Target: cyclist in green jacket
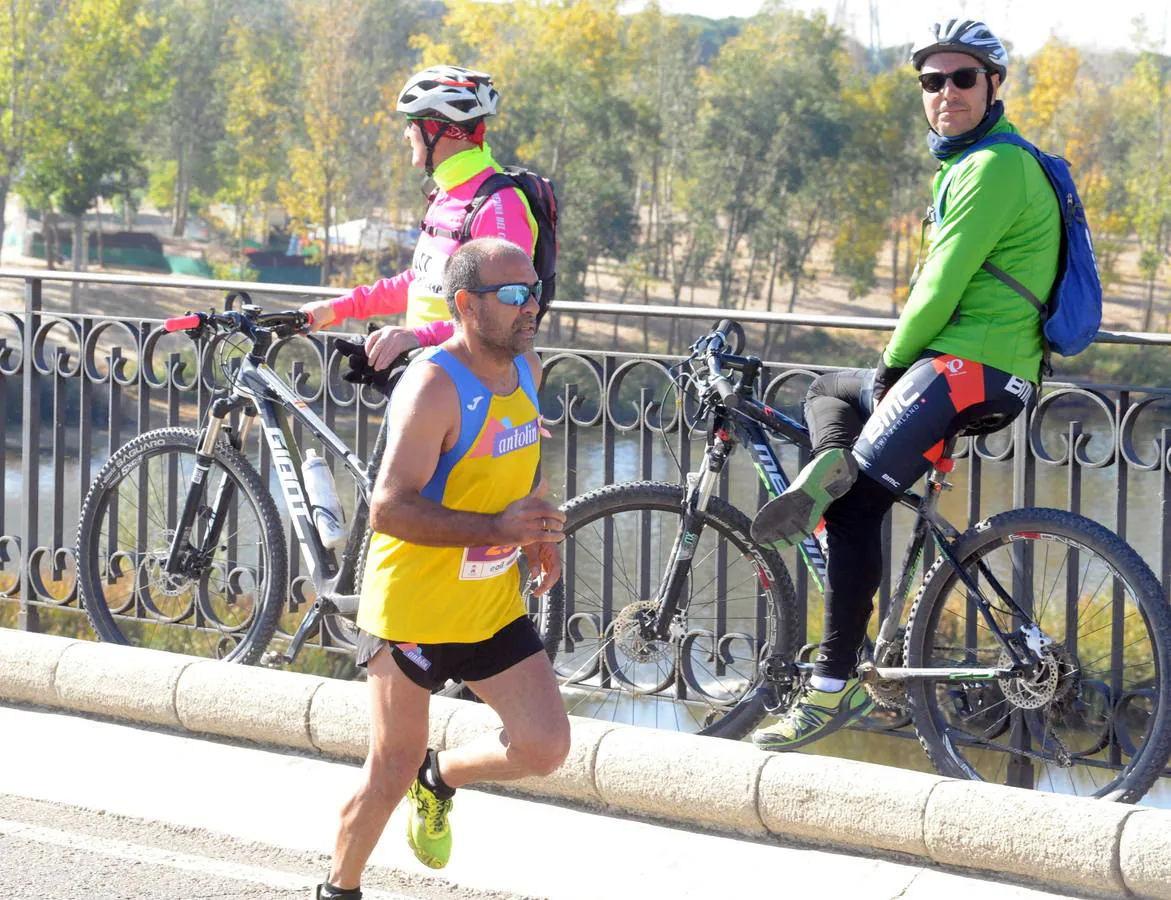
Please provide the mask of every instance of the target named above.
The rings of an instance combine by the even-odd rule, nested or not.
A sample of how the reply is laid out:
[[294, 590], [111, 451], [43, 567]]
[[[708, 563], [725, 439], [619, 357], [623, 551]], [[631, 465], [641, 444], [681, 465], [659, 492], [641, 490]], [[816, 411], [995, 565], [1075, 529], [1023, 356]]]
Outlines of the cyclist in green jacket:
[[1017, 146], [999, 144], [977, 150], [959, 162], [961, 152], [989, 133], [1016, 132], [996, 95], [1007, 73], [1008, 53], [983, 22], [955, 19], [933, 25], [929, 39], [913, 48], [911, 62], [919, 74], [930, 151], [940, 162], [936, 191], [953, 165], [959, 166], [948, 187], [943, 217], [933, 223], [931, 242], [895, 331], [874, 370], [846, 370], [822, 375], [812, 383], [804, 404], [815, 456], [785, 492], [764, 506], [753, 522], [753, 537], [762, 542], [798, 543], [824, 522], [828, 548], [824, 632], [811, 679], [780, 721], [753, 734], [755, 744], [769, 750], [791, 750], [835, 731], [869, 708], [870, 702], [855, 673], [882, 568], [881, 525], [896, 498], [939, 461], [947, 440], [962, 431], [990, 431], [1008, 424], [1027, 406], [1039, 382], [1043, 348], [1038, 309], [980, 266], [987, 261], [1041, 297], [1048, 297], [1056, 276], [1061, 236], [1060, 215], [1055, 195], [1037, 160]]

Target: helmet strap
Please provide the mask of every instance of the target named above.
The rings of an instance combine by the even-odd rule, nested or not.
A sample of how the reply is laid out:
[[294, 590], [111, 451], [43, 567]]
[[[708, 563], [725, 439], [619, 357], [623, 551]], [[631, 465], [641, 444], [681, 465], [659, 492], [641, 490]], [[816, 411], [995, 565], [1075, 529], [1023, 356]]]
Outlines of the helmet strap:
[[441, 123], [433, 138], [428, 139], [427, 129], [420, 123], [416, 123], [416, 127], [418, 127], [426, 149], [425, 170], [427, 177], [433, 176], [434, 172], [433, 158], [434, 150], [440, 140], [446, 133], [449, 127], [447, 123]]

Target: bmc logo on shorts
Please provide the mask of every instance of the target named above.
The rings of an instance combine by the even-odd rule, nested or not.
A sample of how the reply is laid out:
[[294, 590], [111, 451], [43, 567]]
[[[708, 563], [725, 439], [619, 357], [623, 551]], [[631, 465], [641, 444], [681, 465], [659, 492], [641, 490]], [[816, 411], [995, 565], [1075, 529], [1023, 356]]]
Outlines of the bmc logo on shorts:
[[1005, 386], [1005, 390], [1009, 393], [1019, 397], [1023, 404], [1027, 407], [1034, 391], [1032, 384], [1016, 376], [1012, 376]]
[[914, 389], [912, 385], [899, 382], [885, 396], [864, 427], [863, 436], [873, 445], [886, 429], [896, 423], [900, 418], [920, 397], [920, 391]]

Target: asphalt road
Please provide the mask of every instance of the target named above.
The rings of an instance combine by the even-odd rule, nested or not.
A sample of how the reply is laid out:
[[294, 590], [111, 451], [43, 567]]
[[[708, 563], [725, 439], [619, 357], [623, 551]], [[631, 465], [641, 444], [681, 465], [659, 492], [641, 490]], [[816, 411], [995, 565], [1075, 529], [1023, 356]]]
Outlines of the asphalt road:
[[[0, 705], [0, 898], [71, 900], [235, 898], [308, 898], [327, 869], [340, 807], [359, 775], [356, 766], [323, 758], [109, 722], [57, 711]], [[394, 898], [547, 897], [556, 900], [602, 900], [812, 896], [879, 900], [1041, 900], [1065, 895], [921, 864], [721, 835], [464, 788], [458, 793], [452, 817], [454, 845], [450, 866], [436, 873], [416, 862], [405, 841], [405, 804], [394, 812], [362, 881], [368, 900]]]
[[[85, 898], [153, 900], [192, 900], [208, 898], [246, 898], [250, 900], [302, 900], [310, 896], [330, 863], [327, 855], [299, 852], [252, 841], [241, 840], [199, 828], [181, 826], [9, 795], [0, 795], [0, 897], [16, 900], [51, 898]], [[376, 866], [365, 875], [363, 886], [365, 900], [455, 900], [459, 898], [508, 898], [520, 895], [463, 888], [439, 880]]]

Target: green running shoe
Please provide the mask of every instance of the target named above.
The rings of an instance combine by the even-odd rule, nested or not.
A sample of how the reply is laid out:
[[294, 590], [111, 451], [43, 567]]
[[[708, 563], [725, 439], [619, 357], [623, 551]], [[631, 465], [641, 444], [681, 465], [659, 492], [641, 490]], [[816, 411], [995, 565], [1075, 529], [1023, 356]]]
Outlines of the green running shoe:
[[828, 506], [848, 491], [857, 479], [858, 469], [852, 452], [837, 447], [820, 453], [801, 470], [788, 488], [761, 508], [754, 518], [751, 527], [751, 536], [758, 544], [776, 544], [787, 546], [798, 544], [814, 531]]
[[415, 855], [423, 864], [435, 869], [444, 868], [450, 859], [452, 839], [448, 816], [453, 804], [453, 799], [440, 799], [416, 778], [407, 793], [410, 805], [407, 833], [408, 842]]
[[752, 732], [752, 741], [759, 748], [771, 751], [783, 751], [795, 749], [832, 733], [868, 711], [874, 704], [857, 679], [849, 679], [841, 691], [835, 692], [822, 691], [806, 686], [779, 721], [772, 725]]

